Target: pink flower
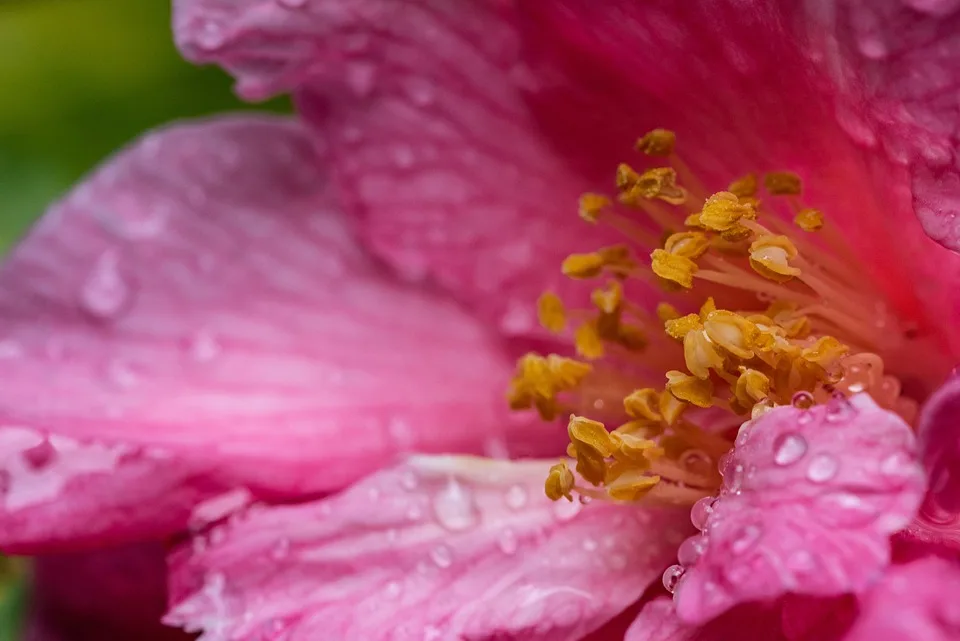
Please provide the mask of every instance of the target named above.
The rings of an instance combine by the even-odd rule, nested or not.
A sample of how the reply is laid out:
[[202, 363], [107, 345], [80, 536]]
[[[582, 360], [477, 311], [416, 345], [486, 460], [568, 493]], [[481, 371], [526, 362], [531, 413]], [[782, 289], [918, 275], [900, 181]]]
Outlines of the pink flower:
[[[81, 628], [122, 636], [159, 615], [156, 565], [136, 566], [148, 595], [100, 577], [128, 554], [140, 563], [172, 544], [168, 622], [212, 639], [578, 639], [590, 636], [630, 639], [948, 639], [958, 632], [957, 495], [956, 378], [934, 392], [960, 353], [956, 324], [960, 259], [927, 238], [960, 249], [953, 213], [959, 184], [953, 156], [956, 3], [946, 0], [782, 3], [552, 0], [534, 3], [359, 0], [178, 0], [174, 33], [188, 58], [225, 65], [250, 100], [292, 90], [305, 125], [269, 117], [233, 116], [153, 132], [113, 159], [49, 212], [0, 271], [3, 493], [0, 543], [7, 552], [41, 555], [39, 635]], [[570, 345], [536, 327], [535, 299], [547, 289], [572, 309], [593, 286], [559, 273], [564, 257], [620, 242], [631, 252], [588, 253], [566, 266], [574, 276], [607, 270], [626, 280], [596, 296], [602, 313], [545, 309], [545, 320], [579, 319], [577, 349], [586, 356], [607, 355], [569, 381], [533, 358], [514, 385], [512, 400], [550, 415], [575, 412], [618, 421], [622, 396], [672, 374], [664, 394], [637, 393], [633, 427], [611, 432], [588, 421], [570, 429], [579, 475], [554, 467], [549, 491], [586, 498], [553, 502], [542, 494], [550, 461], [404, 455], [413, 452], [487, 454], [502, 459], [562, 455], [563, 429], [505, 409], [502, 395], [518, 355]], [[677, 151], [652, 161], [673, 168], [645, 199], [637, 177], [622, 169], [619, 184], [627, 212], [584, 204], [593, 227], [570, 214], [582, 192], [607, 192], [617, 162], [646, 162], [629, 145], [655, 126], [677, 132]], [[750, 188], [714, 200], [716, 219], [699, 215], [704, 198], [750, 172], [785, 171], [802, 177], [802, 195], [784, 174], [767, 186], [760, 218]], [[652, 286], [647, 257], [663, 231], [681, 229], [690, 213], [692, 234], [667, 241], [657, 274], [693, 287], [693, 294], [664, 294]], [[671, 327], [685, 351], [663, 335], [653, 307], [662, 300], [693, 313], [707, 298], [744, 315], [693, 315]], [[107, 613], [61, 587], [79, 564], [110, 591]], [[739, 263], [699, 244], [709, 234], [751, 253]], [[756, 419], [745, 422], [716, 476], [713, 463], [731, 447], [736, 410], [756, 405]], [[715, 407], [671, 419], [682, 401]], [[758, 292], [789, 306], [764, 311]], [[789, 391], [815, 388], [791, 407]], [[918, 420], [912, 404], [933, 395]], [[662, 574], [675, 598], [659, 592]]]

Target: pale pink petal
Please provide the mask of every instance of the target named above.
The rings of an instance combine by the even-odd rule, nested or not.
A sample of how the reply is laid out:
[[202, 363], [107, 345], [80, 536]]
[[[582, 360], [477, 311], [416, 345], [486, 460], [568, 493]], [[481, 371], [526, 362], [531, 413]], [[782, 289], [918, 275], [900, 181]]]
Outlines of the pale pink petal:
[[[577, 219], [577, 198], [583, 191], [611, 188], [615, 156], [591, 176], [583, 175], [541, 135], [523, 95], [550, 79], [538, 77], [523, 59], [514, 17], [505, 4], [485, 1], [401, 3], [390, 0], [310, 0], [295, 10], [272, 0], [239, 3], [210, 0], [180, 0], [175, 21], [180, 45], [192, 59], [218, 62], [237, 74], [241, 93], [255, 96], [301, 84], [298, 102], [304, 116], [329, 142], [345, 206], [362, 221], [363, 241], [408, 279], [436, 281], [510, 335], [536, 331], [534, 300], [546, 288], [576, 297], [587, 289], [562, 277], [558, 266], [570, 252], [587, 251], [623, 239], [612, 230], [589, 226]], [[202, 45], [210, 24], [222, 36], [216, 47]]]
[[860, 394], [847, 401], [839, 398], [807, 410], [779, 407], [741, 428], [738, 444], [724, 468], [724, 487], [707, 520], [701, 540], [702, 554], [684, 575], [675, 593], [678, 615], [687, 622], [701, 623], [742, 602], [772, 601], [788, 592], [824, 596], [863, 591], [884, 570], [890, 559], [889, 536], [909, 524], [923, 498], [925, 478], [917, 461], [912, 429], [896, 416], [877, 407], [868, 395]]
[[378, 473], [336, 497], [313, 503], [254, 511], [182, 549], [171, 558], [173, 607], [164, 620], [218, 638], [241, 640], [282, 637], [290, 641], [334, 638], [340, 641], [458, 639], [576, 640], [605, 622], [634, 601], [659, 575], [688, 527], [683, 510], [602, 503], [551, 503], [542, 495], [544, 461], [514, 463], [464, 458], [415, 458], [407, 464]]
[[514, 367], [496, 339], [453, 303], [397, 283], [356, 248], [329, 195], [322, 161], [299, 126], [282, 118], [235, 117], [174, 127], [149, 135], [108, 162], [56, 206], [9, 256], [0, 274], [0, 458], [2, 462], [1, 541], [6, 549], [25, 551], [44, 542], [92, 537], [135, 538], [178, 529], [198, 498], [240, 485], [259, 495], [283, 496], [334, 490], [392, 460], [401, 451], [482, 451], [485, 443], [507, 441], [518, 426], [507, 420], [503, 391]]
[[950, 641], [960, 637], [960, 602], [957, 597], [960, 592], [960, 568], [956, 561], [935, 557], [930, 557], [907, 564], [892, 566], [877, 585], [861, 599], [859, 616], [849, 633], [843, 637], [844, 641]]
[[30, 600], [30, 618], [25, 635], [26, 641], [101, 641], [117, 639], [135, 639], [139, 641], [185, 641], [190, 638], [181, 631], [162, 625], [160, 621], [166, 602], [164, 548], [158, 543], [147, 543], [92, 552], [45, 556], [33, 559], [33, 582]]
[[667, 598], [658, 598], [647, 604], [627, 632], [623, 641], [786, 641], [787, 637], [782, 635], [779, 614], [776, 609], [757, 606], [742, 606], [733, 611], [727, 613], [703, 626], [695, 626], [683, 623], [677, 616], [672, 602]]

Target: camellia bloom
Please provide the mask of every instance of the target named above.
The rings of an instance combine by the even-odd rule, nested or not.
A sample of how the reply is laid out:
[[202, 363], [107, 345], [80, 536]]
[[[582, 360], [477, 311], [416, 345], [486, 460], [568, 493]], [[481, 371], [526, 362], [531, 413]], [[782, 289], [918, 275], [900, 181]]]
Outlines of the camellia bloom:
[[[630, 639], [948, 639], [957, 633], [956, 490], [956, 379], [939, 388], [960, 351], [955, 325], [959, 258], [927, 238], [955, 248], [953, 146], [956, 8], [949, 2], [874, 3], [632, 2], [461, 2], [179, 0], [173, 18], [178, 43], [190, 59], [225, 65], [247, 99], [292, 90], [305, 124], [247, 116], [181, 125], [148, 136], [112, 160], [59, 204], [12, 254], [0, 276], [3, 310], [4, 550], [38, 554], [51, 579], [85, 561], [93, 576], [125, 555], [177, 544], [168, 558], [171, 605], [163, 620], [212, 639]], [[101, 614], [126, 635], [155, 610], [116, 607], [137, 591], [118, 589], [113, 614], [54, 591], [44, 605], [51, 618]], [[499, 460], [420, 455], [394, 463], [409, 451], [484, 453]]]

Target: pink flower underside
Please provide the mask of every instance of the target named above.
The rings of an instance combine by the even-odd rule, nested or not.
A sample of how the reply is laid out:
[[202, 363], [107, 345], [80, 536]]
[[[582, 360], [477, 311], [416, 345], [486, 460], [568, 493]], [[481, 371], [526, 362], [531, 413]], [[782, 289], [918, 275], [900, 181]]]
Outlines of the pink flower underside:
[[889, 536], [909, 524], [917, 512], [926, 488], [911, 429], [894, 414], [879, 409], [867, 394], [859, 394], [848, 401], [838, 400], [803, 411], [790, 407], [777, 408], [741, 428], [733, 454], [724, 466], [724, 486], [718, 500], [709, 508], [702, 534], [683, 545], [687, 568], [674, 594], [678, 613], [685, 622], [701, 624], [739, 604], [752, 601], [773, 601], [787, 592], [826, 597], [863, 591], [882, 573], [890, 559]]
[[162, 625], [160, 619], [166, 604], [166, 570], [163, 547], [159, 544], [149, 543], [109, 549], [97, 552], [76, 553], [39, 557], [33, 561], [33, 593], [31, 597], [30, 613], [24, 634], [24, 641], [116, 641], [129, 639], [139, 641], [185, 641], [191, 637], [181, 631]]
[[650, 583], [657, 581], [680, 539], [689, 531], [686, 510], [606, 504], [551, 503], [542, 495], [543, 461], [516, 463], [446, 457], [418, 457], [399, 467], [379, 472], [336, 497], [297, 506], [265, 508], [239, 515], [171, 555], [173, 605], [165, 619], [169, 623], [239, 641], [275, 637], [291, 641], [333, 638], [342, 641], [427, 639], [576, 640], [607, 621], [639, 597]]
[[227, 489], [243, 485], [260, 497], [302, 496], [335, 490], [411, 450], [509, 453], [515, 435], [544, 454], [560, 451], [539, 422], [507, 419], [503, 391], [514, 366], [496, 338], [452, 302], [396, 282], [357, 248], [329, 193], [323, 160], [299, 126], [283, 119], [239, 116], [178, 126], [151, 134], [109, 161], [53, 208], [12, 253], [0, 272], [0, 451], [0, 547], [27, 554], [41, 549], [153, 537], [182, 528], [194, 503]]
[[555, 267], [562, 256], [612, 239], [605, 229], [587, 227], [575, 219], [575, 195], [589, 188], [609, 191], [616, 162], [640, 160], [629, 148], [637, 134], [657, 125], [678, 130], [681, 156], [714, 191], [749, 170], [793, 169], [805, 177], [806, 199], [842, 226], [870, 273], [905, 315], [960, 353], [960, 339], [947, 331], [960, 309], [952, 283], [960, 268], [960, 259], [930, 243], [912, 215], [911, 194], [928, 225], [931, 198], [946, 208], [949, 175], [930, 187], [931, 176], [942, 171], [951, 146], [943, 129], [955, 112], [952, 19], [903, 8], [896, 2], [805, 3], [808, 13], [788, 15], [766, 2], [612, 2], [600, 6], [586, 0], [528, 3], [427, 1], [415, 4], [376, 0], [309, 0], [294, 7], [269, 0], [177, 0], [174, 25], [179, 46], [193, 60], [220, 63], [237, 76], [239, 93], [251, 99], [295, 89], [305, 118], [328, 139], [345, 205], [360, 217], [364, 241], [408, 278], [432, 277], [510, 334], [535, 331], [529, 301], [546, 286], [573, 295], [582, 290], [560, 279]]

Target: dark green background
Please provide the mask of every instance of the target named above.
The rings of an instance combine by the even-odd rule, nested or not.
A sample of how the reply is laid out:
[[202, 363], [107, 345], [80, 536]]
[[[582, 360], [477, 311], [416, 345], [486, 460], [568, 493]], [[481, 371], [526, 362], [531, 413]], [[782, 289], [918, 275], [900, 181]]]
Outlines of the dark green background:
[[[196, 69], [180, 59], [171, 41], [169, 0], [0, 0], [0, 252], [12, 245], [48, 205], [108, 154], [146, 129], [174, 119], [246, 107], [232, 95], [230, 79], [216, 68]], [[0, 571], [0, 641], [15, 639], [15, 628], [25, 601], [26, 582], [22, 571], [12, 580]], [[268, 104], [269, 109], [288, 110], [285, 101]]]

